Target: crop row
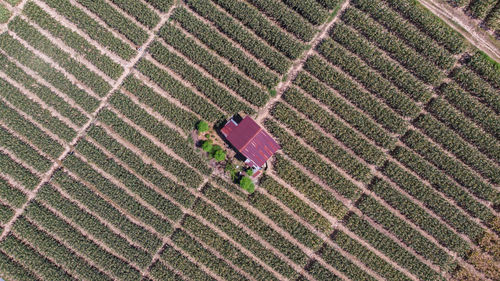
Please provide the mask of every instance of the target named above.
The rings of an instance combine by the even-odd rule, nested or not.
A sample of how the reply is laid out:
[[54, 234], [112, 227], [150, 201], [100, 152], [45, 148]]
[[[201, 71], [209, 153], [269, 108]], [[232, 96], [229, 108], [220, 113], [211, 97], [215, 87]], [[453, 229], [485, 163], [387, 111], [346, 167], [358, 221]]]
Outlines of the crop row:
[[10, 234], [4, 238], [0, 244], [1, 251], [11, 257], [16, 262], [20, 264], [25, 268], [34, 273], [38, 276], [44, 279], [57, 280], [70, 280], [71, 276], [49, 260], [37, 253], [35, 249], [25, 244], [11, 234]]
[[253, 31], [260, 37], [280, 51], [289, 58], [293, 60], [298, 58], [306, 48], [306, 46], [297, 40], [286, 34], [278, 27], [271, 24], [258, 10], [253, 8], [246, 3], [238, 0], [212, 0], [223, 8], [236, 19]]
[[332, 230], [332, 226], [330, 222], [317, 211], [302, 200], [286, 188], [281, 185], [270, 176], [264, 175], [259, 182], [259, 187], [263, 188], [270, 194], [274, 196], [294, 212], [301, 217], [310, 224], [321, 231], [326, 234], [330, 234]]
[[7, 154], [0, 152], [0, 172], [7, 175], [11, 176], [15, 180], [23, 185], [26, 189], [33, 190], [37, 186], [40, 180], [37, 176], [33, 174], [26, 168], [20, 164], [11, 159]]
[[[149, 271], [150, 278], [153, 278], [153, 280], [181, 280], [183, 279], [179, 276], [173, 271], [168, 268], [164, 265], [158, 259], [155, 263], [150, 266]], [[148, 279], [144, 279], [144, 278], [141, 280], [150, 280]], [[207, 280], [211, 280], [209, 279], [207, 278]]]
[[63, 162], [64, 166], [77, 175], [83, 180], [88, 182], [117, 205], [126, 210], [133, 216], [147, 224], [152, 226], [155, 230], [162, 234], [168, 234], [172, 232], [172, 226], [166, 221], [138, 202], [119, 187], [114, 184], [95, 170], [88, 164], [79, 158], [73, 155], [69, 155]]
[[470, 4], [468, 5], [467, 10], [471, 12], [471, 13], [474, 18], [483, 19], [486, 17], [489, 12], [498, 1], [496, 0], [472, 0]]
[[438, 265], [442, 268], [447, 266], [452, 261], [452, 257], [410, 226], [405, 220], [399, 218], [384, 207], [373, 198], [368, 196], [364, 196], [356, 202], [356, 206], [365, 214], [381, 225], [387, 230], [391, 232], [408, 246], [427, 259]]
[[81, 54], [89, 61], [111, 78], [116, 79], [123, 73], [123, 67], [113, 61], [108, 56], [104, 55], [95, 47], [77, 33], [64, 26], [33, 2], [28, 2], [24, 7], [23, 12], [28, 18], [44, 29], [50, 32], [52, 36], [61, 39], [66, 44], [77, 52]]
[[[267, 102], [269, 96], [258, 87], [223, 63], [219, 59], [204, 48], [196, 44], [194, 40], [188, 37], [179, 30], [170, 24], [166, 24], [160, 29], [159, 34], [162, 39], [170, 45], [186, 56], [195, 63], [202, 67], [214, 77], [222, 82], [246, 100], [255, 105], [262, 106]], [[153, 51], [159, 49], [160, 45], [156, 44], [151, 47], [150, 52], [154, 53], [154, 57], [161, 57], [157, 52]]]
[[92, 235], [93, 237], [106, 245], [131, 263], [136, 263], [142, 270], [152, 261], [152, 254], [145, 251], [132, 245], [124, 238], [110, 230], [107, 226], [102, 223], [95, 217], [83, 210], [74, 203], [64, 197], [52, 187], [46, 184], [38, 193], [37, 201], [48, 205], [59, 212], [65, 217], [86, 231], [87, 233]]
[[136, 51], [129, 45], [117, 38], [108, 30], [93, 19], [80, 9], [72, 5], [69, 0], [42, 0], [47, 4], [68, 20], [75, 24], [78, 28], [86, 33], [92, 39], [127, 61], [136, 55]]
[[[254, 192], [252, 196], [249, 200], [251, 205], [269, 218], [298, 241], [307, 247], [315, 251], [319, 250], [323, 244], [323, 240], [312, 231], [295, 219], [278, 205], [265, 195], [259, 192]], [[301, 264], [303, 267], [305, 264]]]
[[14, 154], [20, 159], [24, 161], [28, 164], [36, 169], [40, 172], [43, 173], [49, 170], [52, 165], [51, 161], [45, 157], [41, 155], [33, 148], [28, 144], [17, 138], [10, 133], [2, 127], [0, 127], [0, 142], [2, 145], [2, 147], [7, 149]]
[[[431, 186], [438, 191], [443, 193], [454, 200], [456, 204], [473, 216], [480, 218], [483, 222], [488, 223], [494, 218], [493, 213], [486, 207], [480, 203], [451, 180], [447, 178], [445, 174], [437, 168], [431, 165], [418, 155], [406, 148], [398, 146], [391, 153], [393, 157], [415, 172], [422, 178], [430, 182]], [[424, 191], [428, 194], [432, 194], [435, 192], [429, 191]]]
[[82, 126], [89, 120], [86, 116], [78, 110], [72, 107], [63, 99], [54, 93], [47, 87], [41, 84], [8, 59], [2, 54], [0, 54], [0, 69], [12, 79], [23, 85], [27, 89], [37, 96], [48, 105], [52, 107], [63, 116], [66, 117], [78, 126]]
[[[183, 220], [182, 227], [197, 237], [207, 245], [211, 247], [221, 254], [221, 255], [246, 272], [257, 280], [279, 280], [250, 257], [241, 252], [238, 248], [222, 237], [209, 227], [205, 225], [195, 218], [188, 215]], [[222, 276], [229, 280], [231, 276]]]
[[[346, 275], [346, 276], [352, 280], [358, 280], [375, 281], [376, 279], [370, 275], [360, 268], [355, 264], [348, 258], [344, 257], [339, 251], [330, 246], [327, 245], [323, 247], [321, 257], [326, 261], [335, 268]], [[319, 279], [322, 280], [332, 280], [330, 279]]]
[[105, 172], [118, 179], [129, 191], [134, 193], [139, 197], [157, 210], [170, 220], [175, 221], [179, 219], [182, 215], [182, 211], [174, 204], [159, 194], [154, 190], [147, 186], [139, 179], [113, 160], [110, 159], [98, 149], [90, 143], [83, 140], [77, 147], [78, 151], [82, 153], [90, 163], [92, 162]]
[[161, 12], [166, 13], [174, 3], [174, 1], [172, 0], [145, 0], [145, 1]]
[[441, 145], [460, 159], [471, 168], [479, 172], [483, 176], [488, 179], [494, 184], [500, 183], [500, 170], [494, 163], [489, 160], [475, 148], [464, 141], [455, 133], [444, 125], [428, 114], [426, 115], [421, 115], [413, 122], [415, 126], [420, 128], [428, 136]]
[[175, 10], [171, 17], [174, 20], [182, 26], [182, 28], [188, 31], [210, 48], [217, 52], [221, 56], [227, 58], [232, 64], [236, 66], [249, 77], [270, 89], [277, 85], [279, 81], [277, 76], [263, 68], [250, 58], [246, 56], [243, 51], [233, 46], [228, 40], [191, 14], [184, 8], [180, 7]]
[[198, 262], [205, 265], [212, 271], [225, 280], [248, 280], [240, 274], [234, 269], [228, 265], [225, 261], [219, 258], [214, 255], [206, 248], [202, 244], [191, 237], [183, 230], [177, 229], [173, 234], [171, 239], [177, 246], [181, 248], [194, 258]]
[[313, 102], [307, 97], [301, 93], [295, 88], [291, 86], [282, 96], [283, 99], [314, 122], [318, 124], [329, 133], [342, 142], [348, 147], [352, 149], [359, 156], [369, 163], [376, 165], [380, 164], [384, 161], [385, 157], [384, 153], [378, 149], [378, 148], [359, 136], [357, 132], [345, 125], [336, 118], [324, 110], [318, 105]]
[[[394, 145], [395, 141], [386, 131], [363, 114], [358, 111], [352, 106], [333, 94], [327, 87], [323, 85], [306, 72], [301, 71], [295, 78], [294, 83], [314, 98], [318, 100], [325, 105], [336, 114], [377, 144], [385, 148], [390, 148]], [[284, 98], [287, 99], [291, 96], [285, 93]]]
[[[167, 264], [169, 264], [173, 268], [181, 272], [185, 276], [194, 280], [201, 280], [214, 281], [214, 279], [207, 275], [204, 271], [199, 268], [199, 266], [191, 262], [188, 258], [184, 256], [179, 252], [170, 246], [171, 245], [166, 244], [164, 248], [160, 254], [160, 259]], [[153, 269], [151, 271], [154, 276]], [[161, 278], [160, 278], [160, 280], [166, 280]]]
[[72, 275], [82, 279], [101, 281], [110, 281], [112, 279], [94, 267], [90, 265], [82, 258], [77, 255], [71, 250], [67, 248], [52, 237], [28, 221], [23, 217], [19, 217], [16, 221], [12, 229], [12, 232], [21, 239], [32, 245], [36, 245], [36, 248], [39, 253], [50, 259], [60, 267]]
[[94, 125], [87, 134], [91, 137], [108, 151], [112, 152], [118, 159], [125, 163], [128, 167], [172, 197], [172, 198], [185, 207], [189, 208], [194, 202], [194, 196], [183, 186], [164, 176], [150, 164], [146, 164], [141, 160], [139, 156], [135, 154], [129, 149], [120, 144], [117, 140], [107, 134], [103, 128]]
[[489, 84], [482, 79], [473, 72], [465, 67], [460, 67], [454, 69], [451, 74], [454, 80], [466, 90], [470, 93], [476, 96], [485, 104], [492, 108], [495, 112], [500, 113], [500, 98], [496, 90], [488, 85]]
[[[218, 84], [212, 79], [204, 75], [194, 67], [192, 66], [182, 58], [171, 52], [159, 42], [157, 40], [151, 44], [149, 51], [154, 59], [166, 66], [194, 85], [197, 89], [225, 111], [230, 112], [236, 112], [243, 111], [251, 114], [254, 111], [250, 107], [235, 97], [228, 91]], [[255, 92], [253, 93], [265, 97], [265, 93], [259, 90], [261, 93]], [[194, 45], [189, 45], [184, 48], [190, 48]]]
[[156, 251], [161, 245], [160, 239], [140, 226], [134, 223], [117, 209], [109, 202], [102, 198], [82, 183], [75, 179], [74, 179], [60, 169], [54, 173], [53, 181], [58, 187], [72, 198], [78, 201], [89, 210], [120, 230], [133, 240], [146, 249], [149, 253]]
[[191, 187], [197, 187], [201, 182], [201, 176], [188, 166], [185, 164], [169, 155], [145, 136], [140, 133], [134, 128], [126, 123], [115, 114], [108, 110], [100, 111], [99, 120], [111, 127], [115, 132], [137, 147], [174, 175], [180, 180], [184, 182]]
[[368, 93], [363, 91], [352, 81], [344, 74], [335, 70], [317, 56], [310, 56], [304, 64], [304, 69], [329, 86], [333, 88], [354, 104], [366, 112], [387, 129], [395, 133], [405, 133], [407, 125], [404, 120], [388, 107], [377, 100]]
[[45, 54], [51, 58], [69, 73], [75, 76], [80, 81], [91, 89], [101, 97], [105, 95], [112, 87], [101, 77], [87, 68], [84, 64], [72, 58], [70, 54], [62, 50], [54, 44], [46, 37], [35, 28], [19, 17], [16, 17], [9, 22], [9, 29], [13, 31], [21, 38], [30, 44], [31, 46]]
[[[370, 188], [390, 205], [404, 215], [407, 219], [415, 224], [435, 238], [441, 244], [452, 251], [457, 252], [460, 256], [465, 257], [470, 247], [466, 241], [452, 231], [444, 224], [440, 223], [438, 219], [433, 217], [422, 208], [391, 186], [386, 182], [379, 180], [374, 183]], [[477, 234], [477, 230], [481, 234], [480, 228], [472, 222], [463, 214], [437, 194], [429, 187], [422, 183], [414, 176], [405, 171], [393, 162], [388, 162], [383, 169], [383, 173], [396, 183], [405, 191], [417, 199], [423, 202], [425, 206], [434, 212], [453, 227], [461, 232], [464, 232], [473, 238]]]
[[348, 180], [332, 166], [323, 161], [316, 152], [304, 147], [299, 141], [290, 135], [275, 122], [269, 119], [266, 119], [265, 124], [266, 128], [279, 140], [283, 150], [302, 165], [304, 165], [310, 172], [315, 174], [332, 188], [347, 198], [355, 200], [360, 196], [360, 190], [355, 184]]
[[300, 14], [310, 22], [315, 25], [319, 25], [325, 23], [329, 16], [329, 11], [320, 5], [318, 1], [312, 0], [307, 0], [303, 1], [299, 0], [284, 0], [285, 3]]
[[410, 97], [416, 101], [427, 102], [430, 98], [432, 94], [423, 83], [414, 76], [406, 69], [400, 65], [386, 58], [380, 50], [373, 46], [371, 44], [368, 40], [346, 26], [346, 25], [338, 23], [331, 30], [330, 34], [333, 39], [341, 44], [345, 48], [357, 55], [368, 65], [377, 70], [380, 75], [393, 83]]
[[332, 235], [332, 240], [338, 245], [345, 251], [354, 256], [362, 262], [369, 268], [376, 272], [381, 276], [389, 280], [405, 280], [407, 281], [412, 280], [406, 276], [376, 254], [368, 249], [363, 245], [349, 236], [345, 233], [341, 231], [337, 231]]
[[[204, 160], [194, 151], [194, 147], [176, 131], [162, 123], [142, 109], [126, 96], [119, 92], [116, 92], [109, 100], [110, 104], [117, 109], [128, 118], [154, 136], [164, 144], [171, 148], [177, 154], [188, 162], [194, 168], [207, 175], [211, 173], [211, 169], [206, 164]], [[192, 172], [186, 168], [186, 172]]]
[[121, 14], [117, 11], [109, 4], [103, 0], [75, 0], [79, 3], [95, 14], [100, 18], [110, 27], [116, 30], [122, 34], [132, 42], [137, 45], [142, 45], [148, 39], [148, 35], [146, 31], [139, 27], [132, 21]]
[[443, 76], [439, 68], [411, 48], [410, 48], [396, 36], [392, 34], [379, 24], [372, 19], [361, 12], [361, 11], [354, 8], [348, 8], [342, 16], [342, 20], [347, 24], [354, 28], [363, 35], [393, 58], [404, 66], [425, 82], [430, 84], [437, 85]]
[[308, 259], [307, 255], [297, 246], [292, 243], [266, 224], [253, 214], [222, 191], [210, 185], [206, 185], [203, 190], [204, 195], [213, 202], [229, 213], [238, 220], [257, 233], [261, 238], [265, 240], [297, 264], [305, 264]]
[[351, 3], [357, 8], [368, 14], [375, 20], [402, 39], [409, 45], [414, 48], [418, 52], [425, 56], [428, 60], [432, 61], [441, 68], [446, 70], [452, 67], [456, 60], [447, 50], [440, 46], [433, 40], [421, 32], [414, 26], [395, 12], [383, 4], [382, 0], [356, 0]]
[[199, 115], [206, 120], [213, 122], [223, 117], [223, 114], [214, 106], [207, 102], [201, 97], [192, 92], [189, 88], [183, 85], [178, 81], [172, 77], [165, 71], [159, 68], [148, 60], [141, 59], [136, 66], [141, 73], [150, 79], [173, 97], [177, 99], [184, 105]]
[[39, 58], [32, 52], [25, 48], [22, 44], [7, 33], [0, 34], [0, 46], [8, 55], [34, 71], [48, 82], [71, 98], [85, 110], [90, 113], [94, 111], [98, 106], [99, 103], [97, 99], [89, 95], [83, 90], [79, 88], [65, 77], [64, 74], [56, 70], [49, 64]]
[[355, 234], [369, 243], [374, 247], [401, 266], [408, 269], [408, 271], [414, 274], [419, 278], [425, 280], [442, 280], [437, 272], [431, 269], [428, 265], [424, 264], [402, 247], [385, 235], [380, 232], [364, 220], [355, 214], [350, 214], [345, 224]]
[[494, 30], [498, 33], [500, 30], [500, 3], [497, 3], [492, 9], [486, 18], [485, 21], [486, 26]]
[[291, 279], [295, 279], [298, 275], [291, 266], [272, 253], [271, 250], [265, 247], [253, 237], [247, 233], [240, 227], [234, 224], [209, 204], [200, 200], [195, 203], [193, 207], [193, 211], [206, 219], [223, 231], [230, 237], [254, 254], [257, 257], [267, 264], [272, 268], [284, 276]]
[[27, 200], [27, 196], [22, 192], [18, 189], [10, 185], [7, 181], [0, 177], [0, 197], [2, 201], [8, 203], [11, 207], [16, 208], [20, 208]]
[[[307, 143], [313, 147], [316, 151], [324, 155], [354, 178], [363, 182], [368, 182], [371, 176], [370, 169], [364, 164], [351, 155], [332, 140], [314, 128], [309, 122], [302, 118], [291, 109], [281, 102], [277, 102], [272, 108], [271, 113], [274, 118], [292, 130], [297, 136], [302, 138]], [[281, 135], [281, 139], [286, 144], [282, 144], [284, 150], [293, 155], [299, 156], [300, 152], [291, 152], [295, 150], [302, 150], [297, 147], [293, 147], [286, 143], [291, 143], [285, 138], [285, 135]], [[298, 141], [295, 145], [299, 145]], [[311, 170], [315, 170], [310, 167]]]
[[25, 210], [25, 215], [32, 221], [60, 240], [64, 242], [72, 248], [72, 250], [79, 252], [100, 267], [110, 272], [120, 279], [131, 280], [138, 280], [140, 277], [140, 273], [122, 260], [106, 251], [93, 241], [85, 236], [76, 229], [57, 216], [49, 210], [36, 202], [32, 202]]
[[[160, 17], [152, 10], [145, 4], [141, 2], [132, 0], [111, 0], [113, 3], [125, 11], [125, 12], [150, 29], [156, 26], [160, 20]], [[168, 2], [167, 0], [162, 2]]]
[[25, 281], [36, 280], [37, 278], [29, 271], [11, 259], [6, 255], [4, 253], [0, 252], [0, 270], [4, 275], [3, 277], [7, 279], [10, 278], [21, 281]]
[[2, 224], [6, 224], [14, 215], [14, 211], [11, 207], [0, 202], [0, 223]]
[[[348, 277], [358, 280], [375, 280], [330, 246], [324, 244], [323, 240], [296, 220], [289, 214], [288, 214], [275, 203], [260, 192], [255, 192], [250, 199], [251, 204], [275, 222], [283, 229], [287, 231], [300, 242], [316, 252], [321, 247], [321, 255], [324, 261], [328, 263], [333, 267], [344, 273]], [[324, 269], [326, 273], [329, 270]]]
[[[288, 8], [286, 4], [290, 5], [294, 1], [290, 1], [283, 3], [279, 1], [265, 0], [250, 0], [249, 2], [262, 12], [268, 16], [273, 19], [282, 27], [289, 32], [293, 34], [300, 39], [304, 41], [310, 41], [313, 37], [316, 31], [312, 25], [299, 15], [297, 14], [289, 8]], [[297, 5], [293, 8], [297, 9]], [[308, 7], [312, 10], [313, 7]]]
[[263, 61], [263, 63], [280, 74], [285, 74], [291, 65], [291, 61], [287, 59], [284, 55], [276, 51], [257, 38], [239, 24], [239, 23], [229, 16], [220, 11], [212, 4], [208, 1], [194, 0], [185, 0], [189, 7], [198, 13], [198, 14], [212, 22], [216, 28], [230, 38], [237, 42], [243, 47], [259, 59]]
[[377, 73], [371, 70], [371, 68], [354, 55], [348, 53], [344, 48], [334, 41], [330, 39], [327, 39], [318, 46], [319, 52], [331, 63], [339, 67], [358, 81], [368, 90], [375, 95], [377, 95], [382, 99], [392, 108], [401, 115], [405, 117], [416, 117], [420, 110], [418, 106], [414, 102], [395, 87], [387, 80], [383, 78]]
[[46, 128], [65, 141], [69, 142], [76, 136], [76, 132], [73, 129], [57, 118], [53, 116], [49, 110], [43, 108], [37, 103], [23, 94], [20, 90], [1, 78], [0, 79], [0, 96], [4, 98], [14, 107], [18, 110], [25, 113], [35, 121], [41, 124]]
[[157, 93], [151, 88], [146, 85], [139, 79], [131, 75], [129, 75], [122, 84], [125, 89], [136, 97], [140, 102], [145, 104], [150, 107], [177, 126], [186, 131], [191, 131], [199, 120], [194, 114], [179, 107], [161, 95]]
[[481, 51], [477, 51], [473, 56], [468, 59], [467, 65], [475, 71], [478, 75], [484, 79], [494, 87], [500, 90], [500, 64], [489, 57], [488, 55]]
[[427, 110], [435, 117], [448, 126], [466, 140], [477, 147], [480, 151], [484, 153], [492, 159], [500, 159], [500, 146], [494, 137], [484, 132], [472, 122], [462, 113], [453, 108], [453, 107], [441, 98], [435, 98], [427, 106]]
[[[322, 266], [318, 261], [314, 260], [308, 265], [307, 270], [307, 272], [311, 275], [318, 280], [327, 280], [338, 281], [342, 280], [342, 279], [333, 273]], [[298, 279], [299, 281], [306, 280], [306, 279], [307, 278], [303, 277]]]
[[464, 37], [434, 14], [419, 3], [415, 1], [397, 0], [383, 0], [386, 2], [395, 10], [399, 12], [404, 17], [417, 26], [420, 30], [428, 35], [448, 49], [452, 54], [458, 54], [464, 51], [466, 47], [466, 42]]
[[0, 120], [14, 131], [26, 137], [30, 142], [41, 150], [49, 155], [54, 158], [56, 158], [64, 151], [63, 146], [51, 138], [44, 132], [39, 128], [29, 121], [24, 118], [17, 112], [9, 107], [4, 103], [0, 100]]
[[275, 161], [273, 167], [279, 177], [291, 185], [310, 200], [319, 206], [332, 216], [341, 220], [347, 213], [347, 208], [339, 201], [335, 197], [332, 193], [324, 189], [318, 184], [314, 182], [305, 174], [282, 156], [278, 154]]
[[440, 87], [440, 92], [446, 99], [449, 102], [467, 116], [489, 133], [495, 137], [500, 138], [500, 118], [495, 112], [476, 100], [454, 83], [444, 84]]
[[485, 199], [494, 203], [498, 203], [500, 199], [500, 194], [491, 186], [485, 183], [479, 178], [472, 173], [469, 169], [459, 162], [447, 155], [435, 145], [430, 142], [421, 134], [415, 131], [410, 131], [404, 136], [403, 140], [407, 145], [430, 162], [446, 172], [462, 185], [481, 198]]

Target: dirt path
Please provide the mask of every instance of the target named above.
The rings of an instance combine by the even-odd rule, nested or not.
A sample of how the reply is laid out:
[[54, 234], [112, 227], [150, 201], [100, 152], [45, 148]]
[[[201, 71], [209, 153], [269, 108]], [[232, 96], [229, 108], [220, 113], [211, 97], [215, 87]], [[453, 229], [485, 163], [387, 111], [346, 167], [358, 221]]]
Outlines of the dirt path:
[[500, 41], [493, 38], [490, 34], [479, 27], [460, 9], [456, 9], [447, 4], [434, 0], [419, 0], [420, 3], [452, 27], [478, 48], [486, 53], [495, 60], [500, 61]]

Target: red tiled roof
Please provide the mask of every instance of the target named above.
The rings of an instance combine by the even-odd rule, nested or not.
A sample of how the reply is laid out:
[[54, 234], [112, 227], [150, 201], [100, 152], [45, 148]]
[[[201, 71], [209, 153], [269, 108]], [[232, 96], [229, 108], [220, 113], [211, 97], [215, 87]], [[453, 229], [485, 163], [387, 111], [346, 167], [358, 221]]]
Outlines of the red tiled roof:
[[280, 147], [272, 137], [266, 132], [252, 119], [247, 115], [236, 127], [232, 121], [228, 122], [221, 131], [226, 137], [229, 142], [241, 153], [247, 158], [253, 162], [256, 166], [261, 167]]

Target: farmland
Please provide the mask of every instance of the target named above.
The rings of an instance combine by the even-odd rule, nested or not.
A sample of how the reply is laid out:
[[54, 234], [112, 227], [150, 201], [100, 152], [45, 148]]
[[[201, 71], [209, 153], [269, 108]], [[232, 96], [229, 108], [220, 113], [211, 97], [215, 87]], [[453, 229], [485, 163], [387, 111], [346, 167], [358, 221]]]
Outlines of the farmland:
[[[389, 280], [500, 280], [500, 64], [417, 1], [400, 0], [10, 0], [0, 4], [0, 277], [6, 280]], [[218, 129], [235, 113], [251, 115], [282, 147], [273, 157], [251, 193], [241, 188], [196, 145], [196, 126], [202, 120]], [[500, 1], [453, 1], [487, 22], [492, 19]]]

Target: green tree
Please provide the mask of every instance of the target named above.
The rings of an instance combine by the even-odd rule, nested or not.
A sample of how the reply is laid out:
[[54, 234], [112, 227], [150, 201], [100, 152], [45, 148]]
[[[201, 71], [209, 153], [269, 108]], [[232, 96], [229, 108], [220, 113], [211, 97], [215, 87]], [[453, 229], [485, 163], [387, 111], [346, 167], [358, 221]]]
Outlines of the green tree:
[[240, 187], [249, 192], [249, 193], [253, 193], [255, 189], [255, 188], [254, 184], [250, 178], [251, 177], [246, 176], [242, 178], [241, 179], [239, 183]]
[[203, 142], [202, 147], [203, 150], [210, 153], [211, 152], [213, 148], [212, 143], [210, 140], [207, 140]]
[[246, 174], [249, 176], [252, 176], [254, 173], [253, 169], [250, 168], [246, 170]]
[[224, 161], [226, 157], [226, 152], [224, 150], [220, 149], [219, 149], [215, 151], [213, 155], [216, 161], [221, 162], [219, 161]]
[[203, 121], [198, 122], [197, 127], [198, 132], [201, 133], [205, 132], [209, 130], [209, 126], [208, 123], [202, 120]]

